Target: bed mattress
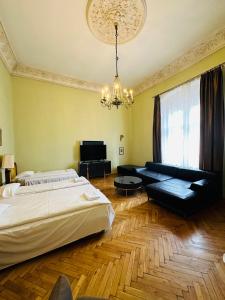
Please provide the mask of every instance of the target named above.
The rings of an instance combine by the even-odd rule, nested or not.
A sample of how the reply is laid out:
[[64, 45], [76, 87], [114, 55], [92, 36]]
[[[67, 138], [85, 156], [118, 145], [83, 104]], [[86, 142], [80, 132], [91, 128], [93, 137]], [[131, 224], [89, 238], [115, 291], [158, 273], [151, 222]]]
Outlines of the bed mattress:
[[[1, 213], [0, 220], [0, 270], [9, 266], [26, 260], [47, 252], [84, 237], [101, 231], [110, 229], [114, 218], [114, 212], [110, 202], [103, 193], [97, 190], [84, 178], [82, 181], [78, 182], [69, 181], [64, 183], [46, 184], [39, 185], [35, 187], [21, 187], [15, 196], [9, 199], [0, 200], [0, 203], [8, 205], [8, 208]], [[89, 201], [84, 198], [84, 193], [94, 193], [98, 195], [97, 199]]]

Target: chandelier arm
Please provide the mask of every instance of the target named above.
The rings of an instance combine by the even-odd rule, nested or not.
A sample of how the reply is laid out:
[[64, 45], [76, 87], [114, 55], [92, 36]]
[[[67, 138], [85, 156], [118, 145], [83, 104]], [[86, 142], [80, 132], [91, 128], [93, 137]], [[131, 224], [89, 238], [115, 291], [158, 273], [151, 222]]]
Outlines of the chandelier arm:
[[118, 77], [118, 59], [119, 61], [118, 52], [118, 25], [119, 24], [115, 23], [115, 33], [116, 41], [115, 45], [116, 55], [116, 75], [114, 76]]

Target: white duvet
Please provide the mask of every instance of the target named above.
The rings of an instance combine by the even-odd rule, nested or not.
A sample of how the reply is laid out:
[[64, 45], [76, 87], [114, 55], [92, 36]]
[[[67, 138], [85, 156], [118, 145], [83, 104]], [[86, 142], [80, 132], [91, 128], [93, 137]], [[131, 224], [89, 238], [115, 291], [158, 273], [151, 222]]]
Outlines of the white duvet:
[[[63, 182], [20, 187], [13, 198], [0, 199], [0, 206], [3, 206], [0, 210], [0, 270], [12, 265], [40, 255], [89, 235], [105, 230], [110, 230], [114, 217], [114, 211], [110, 202], [103, 193], [96, 189], [85, 178], [81, 178], [77, 181], [73, 180]], [[95, 195], [94, 200], [86, 199], [86, 195]]]
[[[110, 204], [110, 202], [100, 191], [95, 189], [85, 178], [83, 181], [77, 182], [70, 181], [51, 184], [44, 184], [33, 186], [24, 186], [19, 188], [15, 196], [9, 199], [1, 200], [0, 204], [9, 204], [9, 207], [0, 215], [0, 230], [30, 223], [68, 213], [103, 204]], [[91, 201], [87, 201], [83, 194], [94, 192], [99, 195], [99, 198]]]

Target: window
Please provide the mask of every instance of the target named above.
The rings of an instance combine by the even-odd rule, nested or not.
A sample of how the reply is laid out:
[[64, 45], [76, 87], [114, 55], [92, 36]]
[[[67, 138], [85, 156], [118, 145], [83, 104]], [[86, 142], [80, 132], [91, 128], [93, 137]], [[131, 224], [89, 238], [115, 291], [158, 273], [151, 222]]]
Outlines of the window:
[[200, 77], [192, 81], [187, 83], [161, 95], [160, 97], [161, 107], [161, 131], [162, 163], [170, 164], [190, 168], [199, 168], [199, 155], [200, 133]]

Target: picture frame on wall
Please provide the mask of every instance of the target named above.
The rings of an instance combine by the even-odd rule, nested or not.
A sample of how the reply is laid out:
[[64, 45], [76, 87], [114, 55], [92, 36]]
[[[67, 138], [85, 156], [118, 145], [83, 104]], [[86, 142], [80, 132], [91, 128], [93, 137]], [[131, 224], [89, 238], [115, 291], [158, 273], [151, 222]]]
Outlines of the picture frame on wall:
[[124, 147], [119, 147], [119, 155], [124, 155]]

